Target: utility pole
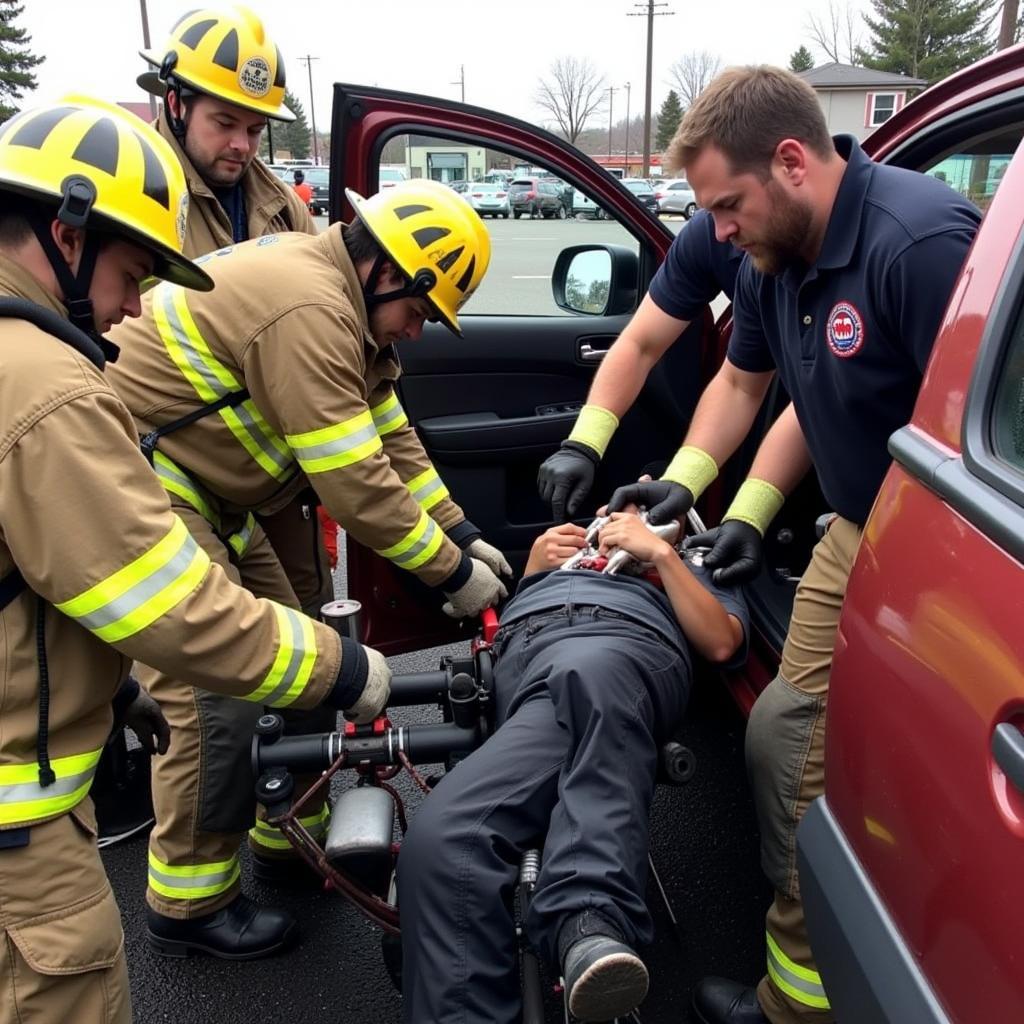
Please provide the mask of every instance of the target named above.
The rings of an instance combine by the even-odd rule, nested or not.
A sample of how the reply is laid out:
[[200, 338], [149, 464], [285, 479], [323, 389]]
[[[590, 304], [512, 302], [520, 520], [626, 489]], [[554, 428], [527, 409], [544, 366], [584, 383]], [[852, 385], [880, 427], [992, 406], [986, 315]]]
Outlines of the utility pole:
[[609, 86], [607, 90], [609, 94], [609, 117], [608, 140], [608, 156], [610, 164], [612, 151], [612, 114], [613, 108], [614, 92], [619, 90], [616, 87]]
[[310, 100], [310, 109], [313, 143], [314, 163], [319, 166], [319, 155], [315, 116], [315, 111], [311, 70], [311, 63], [320, 58], [307, 55], [306, 56], [297, 58], [307, 64]]
[[464, 64], [460, 64], [460, 79], [448, 84], [459, 85], [461, 89], [461, 102], [465, 104], [465, 83]]
[[651, 109], [653, 40], [653, 17], [675, 15], [673, 11], [656, 11], [655, 8], [668, 7], [667, 3], [648, 0], [643, 3], [635, 3], [634, 6], [642, 9], [642, 13], [627, 13], [627, 16], [647, 18], [647, 33], [644, 118], [643, 127], [643, 164], [640, 177], [646, 177], [649, 171], [650, 161]]
[[[144, 47], [148, 51], [151, 45], [146, 0], [140, 0], [140, 6]], [[155, 98], [151, 92], [149, 95], [149, 103], [151, 119], [155, 120], [157, 115]]]
[[626, 171], [626, 176], [629, 176], [630, 138], [630, 112], [631, 82], [626, 82], [624, 87], [627, 92], [626, 119], [625, 159]]
[[1018, 0], [1003, 0], [1001, 21], [996, 49], [1001, 50], [1013, 45], [1018, 15]]

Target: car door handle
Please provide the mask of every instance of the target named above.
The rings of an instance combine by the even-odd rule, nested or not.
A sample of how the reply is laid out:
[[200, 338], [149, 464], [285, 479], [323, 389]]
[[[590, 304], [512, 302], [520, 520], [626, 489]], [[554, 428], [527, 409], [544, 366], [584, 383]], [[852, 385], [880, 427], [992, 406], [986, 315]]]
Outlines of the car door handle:
[[580, 362], [597, 362], [603, 359], [616, 339], [616, 335], [610, 335], [606, 337], [600, 336], [592, 336], [581, 339], [577, 342], [577, 357]]
[[993, 756], [999, 767], [1018, 790], [1024, 792], [1024, 734], [1015, 726], [1006, 722], [998, 724], [994, 732], [991, 744]]

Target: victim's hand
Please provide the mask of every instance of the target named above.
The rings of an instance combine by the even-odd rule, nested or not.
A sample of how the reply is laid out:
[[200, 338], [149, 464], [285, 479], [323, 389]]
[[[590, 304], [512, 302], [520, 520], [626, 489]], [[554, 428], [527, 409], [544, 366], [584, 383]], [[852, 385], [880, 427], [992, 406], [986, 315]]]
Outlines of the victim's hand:
[[537, 538], [532, 546], [525, 570], [525, 574], [557, 568], [586, 545], [586, 529], [570, 522], [549, 528]]
[[606, 554], [613, 548], [620, 548], [627, 551], [632, 557], [642, 562], [654, 563], [674, 553], [672, 546], [648, 529], [635, 515], [618, 512], [612, 513], [611, 520], [601, 531], [599, 537], [601, 554]]

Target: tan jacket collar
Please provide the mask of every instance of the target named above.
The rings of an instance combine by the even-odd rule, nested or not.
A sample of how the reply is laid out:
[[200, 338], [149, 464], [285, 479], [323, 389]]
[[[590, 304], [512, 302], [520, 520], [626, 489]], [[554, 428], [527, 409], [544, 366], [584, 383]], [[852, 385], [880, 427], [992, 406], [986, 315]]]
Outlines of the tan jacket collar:
[[9, 296], [24, 298], [56, 313], [66, 320], [69, 319], [68, 311], [62, 302], [42, 285], [29, 271], [7, 256], [0, 255], [0, 293]]

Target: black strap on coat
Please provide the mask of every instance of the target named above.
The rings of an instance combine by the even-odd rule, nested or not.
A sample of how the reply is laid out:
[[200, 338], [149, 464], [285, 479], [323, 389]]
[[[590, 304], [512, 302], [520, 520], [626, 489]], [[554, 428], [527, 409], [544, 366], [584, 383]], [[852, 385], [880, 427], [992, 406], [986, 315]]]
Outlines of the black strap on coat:
[[140, 441], [142, 451], [151, 464], [160, 438], [183, 428], [205, 417], [228, 407], [235, 408], [250, 398], [249, 390], [244, 388], [239, 391], [230, 392], [214, 402], [203, 406], [169, 423], [157, 428], [143, 436]]

